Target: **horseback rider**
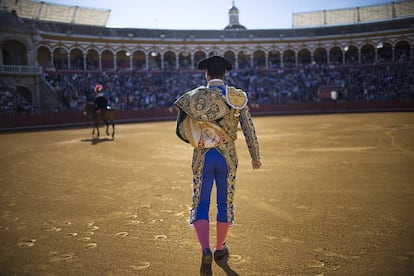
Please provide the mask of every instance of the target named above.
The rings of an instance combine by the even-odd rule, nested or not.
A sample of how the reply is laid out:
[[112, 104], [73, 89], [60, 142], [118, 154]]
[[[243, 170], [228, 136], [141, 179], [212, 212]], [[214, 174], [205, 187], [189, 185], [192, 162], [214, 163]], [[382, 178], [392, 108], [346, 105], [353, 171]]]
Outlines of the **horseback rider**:
[[95, 102], [95, 106], [94, 111], [96, 114], [100, 113], [100, 110], [104, 109], [104, 110], [108, 109], [108, 101], [103, 92], [103, 85], [101, 84], [97, 84], [94, 89], [94, 91], [96, 94], [94, 104]]

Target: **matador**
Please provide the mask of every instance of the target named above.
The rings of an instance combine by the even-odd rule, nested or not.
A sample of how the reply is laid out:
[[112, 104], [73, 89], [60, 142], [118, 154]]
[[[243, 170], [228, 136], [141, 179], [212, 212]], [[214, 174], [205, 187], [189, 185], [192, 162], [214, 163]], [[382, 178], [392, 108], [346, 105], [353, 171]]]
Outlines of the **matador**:
[[190, 212], [190, 224], [194, 225], [195, 230], [202, 249], [202, 258], [200, 270], [201, 275], [211, 275], [212, 254], [210, 249], [209, 234], [209, 215], [210, 199], [213, 183], [216, 183], [216, 204], [217, 208], [216, 227], [216, 249], [214, 253], [214, 259], [217, 263], [223, 260], [227, 261], [229, 254], [225, 241], [229, 227], [234, 221], [234, 208], [233, 203], [235, 188], [235, 184], [238, 161], [235, 144], [237, 137], [237, 130], [239, 123], [243, 132], [251, 158], [253, 170], [261, 167], [259, 144], [254, 125], [249, 111], [247, 94], [243, 91], [234, 87], [225, 85], [224, 78], [226, 72], [232, 69], [232, 64], [221, 56], [213, 56], [199, 61], [198, 68], [204, 71], [208, 86], [201, 86], [184, 94], [175, 102], [178, 112], [176, 127], [176, 134], [183, 141], [192, 145], [194, 149], [192, 163], [193, 183], [192, 206]]

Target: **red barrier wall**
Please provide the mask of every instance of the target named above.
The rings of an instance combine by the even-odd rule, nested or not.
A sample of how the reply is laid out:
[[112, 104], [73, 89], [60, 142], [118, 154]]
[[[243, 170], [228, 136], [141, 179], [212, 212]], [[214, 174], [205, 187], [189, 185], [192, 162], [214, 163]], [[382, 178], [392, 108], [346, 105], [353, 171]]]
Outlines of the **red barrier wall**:
[[301, 114], [335, 113], [358, 112], [405, 111], [414, 111], [414, 99], [404, 100], [391, 100], [387, 101], [381, 100], [364, 101], [342, 102], [336, 102], [330, 101], [315, 103], [301, 103], [279, 104], [254, 105], [250, 107], [251, 112], [256, 115]]
[[[398, 100], [382, 101], [378, 100], [370, 101], [340, 102], [301, 103], [283, 104], [273, 104], [259, 105], [255, 104], [250, 106], [251, 113], [256, 116], [267, 115], [304, 114], [338, 113], [351, 112], [371, 112], [394, 111], [414, 111], [414, 99], [408, 100]], [[0, 130], [26, 129], [35, 128], [58, 127], [87, 125], [91, 123], [85, 115], [81, 112], [58, 112], [54, 113], [25, 114], [7, 115], [0, 115]], [[176, 113], [175, 108], [162, 108], [164, 109], [141, 110], [121, 111], [117, 111], [116, 116], [116, 120], [118, 123], [146, 121], [173, 120], [176, 118]]]

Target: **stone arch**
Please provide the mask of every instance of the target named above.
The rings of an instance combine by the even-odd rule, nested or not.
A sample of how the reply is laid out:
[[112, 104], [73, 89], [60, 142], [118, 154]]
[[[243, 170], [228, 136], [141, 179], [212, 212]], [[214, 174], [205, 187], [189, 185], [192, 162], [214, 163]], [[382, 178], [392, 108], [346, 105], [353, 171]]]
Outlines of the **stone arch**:
[[259, 49], [253, 52], [253, 67], [256, 68], [256, 67], [261, 68], [266, 68], [266, 55], [264, 51], [260, 49]]
[[127, 54], [127, 50], [123, 49], [122, 49], [116, 52], [116, 69], [124, 70], [128, 70], [130, 67], [130, 58]]
[[148, 69], [151, 70], [161, 70], [161, 54], [158, 49], [154, 48], [150, 50], [148, 56]]
[[28, 65], [27, 48], [25, 44], [20, 41], [12, 39], [10, 40], [3, 41], [2, 48], [3, 64], [6, 65]]
[[377, 45], [377, 61], [382, 62], [392, 62], [393, 60], [393, 51], [391, 43], [387, 42], [379, 42]]
[[268, 54], [268, 67], [271, 68], [276, 68], [280, 67], [281, 61], [281, 55], [280, 51], [276, 49], [272, 49]]
[[236, 56], [234, 52], [233, 51], [229, 49], [230, 50], [225, 51], [223, 55], [223, 57], [229, 61], [232, 65], [234, 68], [235, 66], [236, 60]]
[[52, 53], [54, 66], [57, 69], [67, 69], [69, 68], [68, 59], [68, 51], [65, 47], [61, 46], [57, 46], [53, 51], [53, 55]]
[[345, 55], [345, 64], [358, 64], [359, 62], [359, 55], [358, 48], [354, 45], [349, 45], [351, 46], [346, 46], [344, 47]]
[[412, 59], [410, 49], [411, 49], [409, 41], [403, 40], [401, 41], [400, 41], [395, 44], [394, 57], [396, 61], [408, 61]]
[[17, 87], [16, 85], [16, 93], [23, 97], [26, 100], [31, 103], [32, 101], [33, 103], [33, 98], [31, 90], [28, 88], [27, 87], [18, 85]]
[[52, 67], [51, 55], [51, 51], [49, 47], [45, 45], [42, 45], [38, 47], [36, 51], [36, 57], [37, 63], [41, 66], [45, 68]]
[[163, 54], [164, 58], [163, 62], [164, 64], [162, 69], [167, 70], [173, 70], [177, 68], [176, 59], [176, 54], [172, 50], [168, 50]]
[[208, 57], [210, 57], [216, 55], [220, 55], [220, 52], [218, 48], [217, 47], [213, 47], [212, 51], [211, 49], [208, 55]]
[[194, 64], [196, 69], [198, 69], [197, 64], [198, 66], [199, 61], [207, 57], [206, 53], [205, 52], [201, 50], [197, 50], [194, 54]]
[[283, 53], [283, 66], [286, 67], [294, 67], [296, 64], [296, 59], [294, 50], [290, 49], [286, 49]]
[[249, 69], [251, 66], [250, 61], [250, 57], [251, 53], [249, 49], [245, 48], [240, 51], [239, 50], [238, 57], [238, 64], [237, 69]]
[[100, 68], [99, 63], [100, 65], [99, 58], [99, 54], [97, 50], [93, 48], [90, 49], [86, 51], [86, 69], [89, 70], [99, 70]]
[[108, 70], [115, 69], [114, 60], [114, 56], [113, 52], [109, 49], [104, 49], [101, 54], [101, 62], [102, 70]]
[[333, 46], [329, 51], [329, 60], [330, 64], [339, 65], [343, 63], [343, 53], [341, 47], [337, 46]]
[[313, 61], [317, 64], [327, 64], [328, 62], [328, 55], [326, 49], [322, 47], [318, 47], [320, 48], [316, 48], [313, 53]]
[[79, 70], [84, 70], [84, 55], [81, 49], [77, 48], [74, 48], [70, 50], [70, 69]]
[[192, 69], [192, 64], [191, 53], [188, 49], [184, 48], [183, 50], [179, 52], [179, 68], [182, 69]]
[[137, 50], [132, 53], [133, 67], [134, 69], [138, 70], [142, 70], [146, 69], [146, 56], [144, 51], [142, 50]]
[[308, 49], [305, 48], [298, 51], [298, 64], [300, 65], [311, 64], [312, 60], [312, 58], [311, 53], [309, 49]]
[[363, 45], [361, 48], [360, 56], [361, 58], [360, 60], [362, 64], [370, 63], [374, 63], [376, 61], [375, 58], [375, 49], [374, 45], [368, 43], [368, 44]]

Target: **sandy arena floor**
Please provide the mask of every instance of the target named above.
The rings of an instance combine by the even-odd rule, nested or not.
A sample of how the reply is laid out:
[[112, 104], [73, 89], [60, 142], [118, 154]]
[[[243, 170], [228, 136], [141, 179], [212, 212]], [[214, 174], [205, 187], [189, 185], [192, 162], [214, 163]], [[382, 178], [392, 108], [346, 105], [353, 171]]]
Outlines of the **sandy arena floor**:
[[[200, 251], [195, 234], [188, 224], [188, 212], [191, 199], [191, 174], [190, 167], [192, 148], [175, 137], [175, 121], [164, 122], [117, 125], [115, 141], [108, 138], [92, 139], [90, 128], [10, 133], [0, 134], [0, 275], [199, 275]], [[256, 172], [251, 169], [249, 156], [241, 132], [238, 139], [239, 168], [235, 199], [236, 225], [231, 228], [227, 241], [231, 254], [230, 265], [240, 275], [414, 275], [414, 113], [372, 113], [302, 116], [254, 117], [262, 149], [262, 168]], [[226, 275], [215, 263], [213, 269], [214, 275]], [[211, 224], [213, 247], [215, 240], [215, 225]], [[210, 215], [215, 216], [214, 205]]]

